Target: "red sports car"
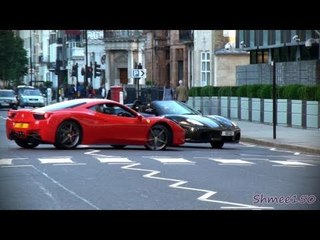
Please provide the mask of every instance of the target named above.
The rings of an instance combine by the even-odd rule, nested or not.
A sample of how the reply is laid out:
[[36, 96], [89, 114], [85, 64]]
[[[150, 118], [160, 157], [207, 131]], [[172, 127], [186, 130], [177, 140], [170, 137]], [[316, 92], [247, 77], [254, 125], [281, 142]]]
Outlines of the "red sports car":
[[185, 140], [185, 132], [183, 128], [171, 120], [161, 117], [152, 117], [145, 118], [140, 114], [118, 102], [102, 99], [76, 99], [57, 103], [43, 107], [34, 109], [29, 109], [9, 110], [6, 122], [6, 135], [9, 140], [14, 140], [19, 147], [28, 148], [34, 148], [40, 144], [53, 144], [56, 148], [63, 149], [71, 149], [80, 144], [109, 144], [115, 148], [122, 148], [128, 145], [144, 145], [147, 149], [156, 150], [163, 150], [168, 146], [177, 146], [183, 144]]

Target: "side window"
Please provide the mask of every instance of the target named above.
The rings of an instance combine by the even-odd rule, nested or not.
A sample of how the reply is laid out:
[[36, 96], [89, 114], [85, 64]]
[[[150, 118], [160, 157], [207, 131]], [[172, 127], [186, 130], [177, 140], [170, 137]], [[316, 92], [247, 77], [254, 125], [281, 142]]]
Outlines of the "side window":
[[90, 110], [97, 112], [99, 112], [105, 114], [117, 116], [124, 117], [134, 117], [135, 115], [129, 111], [128, 111], [120, 106], [112, 104], [98, 104], [96, 105], [91, 107]]

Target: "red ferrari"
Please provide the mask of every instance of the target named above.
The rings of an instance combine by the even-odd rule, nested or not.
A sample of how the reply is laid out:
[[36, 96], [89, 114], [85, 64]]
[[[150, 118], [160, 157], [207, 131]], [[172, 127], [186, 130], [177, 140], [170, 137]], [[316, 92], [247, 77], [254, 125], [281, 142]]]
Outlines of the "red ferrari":
[[185, 133], [184, 129], [174, 122], [163, 117], [152, 117], [145, 118], [140, 114], [118, 102], [102, 99], [77, 99], [57, 103], [43, 107], [34, 109], [29, 109], [9, 110], [6, 122], [6, 135], [9, 140], [14, 140], [19, 147], [28, 148], [34, 148], [40, 144], [53, 144], [56, 148], [63, 149], [71, 149], [75, 148], [80, 144], [109, 144], [115, 148], [122, 148], [128, 145], [144, 145], [147, 149], [156, 150], [163, 150], [168, 146], [177, 146], [183, 144], [185, 140]]

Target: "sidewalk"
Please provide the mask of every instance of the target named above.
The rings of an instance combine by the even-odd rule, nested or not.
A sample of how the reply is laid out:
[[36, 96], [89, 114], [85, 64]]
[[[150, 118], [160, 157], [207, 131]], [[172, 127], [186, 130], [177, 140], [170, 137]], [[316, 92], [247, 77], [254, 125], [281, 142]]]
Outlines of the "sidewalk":
[[276, 126], [276, 139], [273, 139], [273, 126], [271, 125], [257, 123], [244, 121], [239, 121], [235, 120], [235, 121], [241, 129], [241, 137], [240, 141], [251, 143], [259, 144], [261, 145], [279, 148], [289, 149], [289, 150], [305, 152], [305, 153], [320, 154], [320, 129], [303, 129], [290, 127]]

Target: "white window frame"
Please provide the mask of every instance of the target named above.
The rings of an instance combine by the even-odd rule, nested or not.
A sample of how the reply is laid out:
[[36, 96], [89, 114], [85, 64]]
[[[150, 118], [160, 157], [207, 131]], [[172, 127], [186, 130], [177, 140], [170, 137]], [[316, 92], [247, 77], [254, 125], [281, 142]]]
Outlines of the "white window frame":
[[202, 51], [201, 54], [200, 76], [201, 82], [201, 86], [205, 86], [210, 85], [211, 71], [211, 59], [210, 52], [208, 51]]

